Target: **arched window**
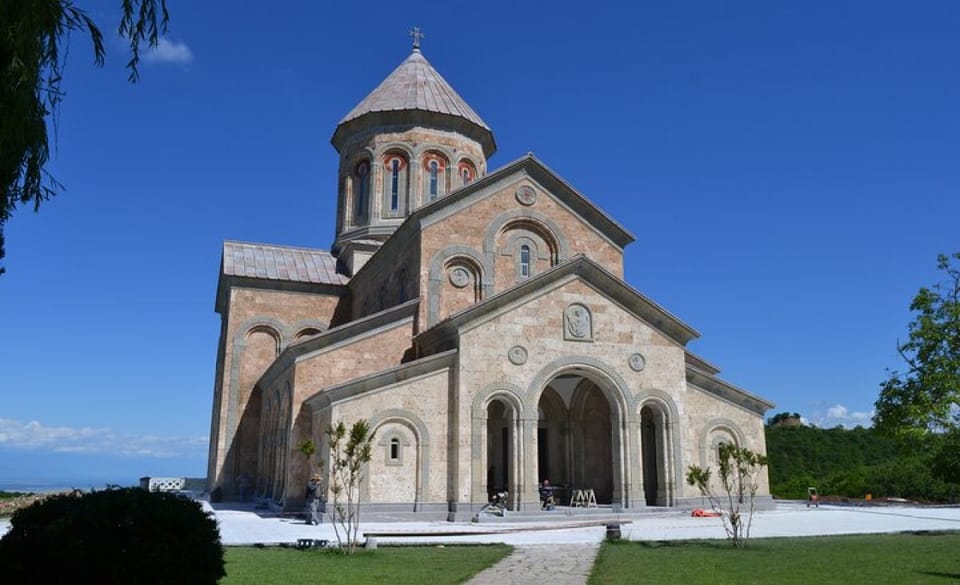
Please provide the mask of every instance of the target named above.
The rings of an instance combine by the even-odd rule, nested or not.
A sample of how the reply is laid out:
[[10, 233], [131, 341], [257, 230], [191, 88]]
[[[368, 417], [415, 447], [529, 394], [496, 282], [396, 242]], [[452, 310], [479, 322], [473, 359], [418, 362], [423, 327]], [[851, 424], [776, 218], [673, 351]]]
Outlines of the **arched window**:
[[383, 214], [388, 217], [402, 215], [406, 212], [407, 204], [407, 176], [408, 172], [406, 159], [402, 155], [390, 153], [383, 160], [384, 171], [383, 176]]
[[355, 218], [365, 217], [367, 213], [367, 204], [369, 189], [369, 165], [365, 160], [356, 166], [354, 173], [354, 179], [353, 184], [354, 188]]
[[525, 244], [520, 247], [519, 272], [519, 276], [522, 280], [530, 277], [530, 246]]
[[400, 161], [394, 158], [391, 162], [391, 179], [390, 202], [390, 212], [399, 212], [399, 179]]
[[390, 440], [389, 451], [389, 460], [392, 462], [398, 462], [400, 459], [400, 441], [398, 437], [394, 437]]
[[432, 201], [436, 199], [439, 194], [439, 163], [435, 160], [431, 160], [429, 164], [429, 200]]
[[425, 204], [434, 201], [445, 194], [447, 185], [446, 173], [448, 164], [446, 158], [441, 154], [437, 152], [427, 152], [422, 159], [422, 202]]
[[465, 186], [471, 182], [476, 178], [476, 173], [475, 168], [472, 163], [466, 160], [462, 160], [458, 166], [458, 174], [461, 182], [461, 186]]

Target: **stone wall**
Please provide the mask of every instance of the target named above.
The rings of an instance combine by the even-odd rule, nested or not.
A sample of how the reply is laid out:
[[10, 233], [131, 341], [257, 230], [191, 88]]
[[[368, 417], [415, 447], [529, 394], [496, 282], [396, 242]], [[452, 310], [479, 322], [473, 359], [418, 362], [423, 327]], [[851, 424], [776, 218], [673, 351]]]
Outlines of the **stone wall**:
[[208, 473], [209, 488], [221, 486], [227, 497], [237, 495], [235, 480], [244, 472], [254, 475], [257, 465], [256, 457], [260, 422], [260, 398], [254, 391], [256, 382], [284, 348], [300, 338], [326, 330], [341, 299], [336, 293], [303, 292], [252, 288], [230, 287], [227, 292], [226, 315], [221, 315], [223, 324], [218, 351], [218, 373], [215, 391], [215, 408], [211, 429], [211, 450]]
[[[475, 289], [481, 300], [513, 286], [524, 277], [519, 272], [519, 249], [523, 244], [531, 248], [530, 276], [534, 276], [559, 262], [578, 254], [585, 254], [619, 278], [623, 275], [623, 251], [531, 180], [518, 176], [491, 187], [492, 193], [474, 200], [439, 220], [426, 226], [420, 240], [421, 251], [420, 281], [428, 284], [421, 292], [421, 330], [463, 308], [466, 296]], [[454, 272], [459, 265], [464, 267], [466, 276], [459, 279]], [[532, 201], [529, 205], [519, 202], [518, 191], [523, 201]], [[465, 294], [463, 282], [471, 285]], [[531, 200], [522, 194], [536, 194]]]

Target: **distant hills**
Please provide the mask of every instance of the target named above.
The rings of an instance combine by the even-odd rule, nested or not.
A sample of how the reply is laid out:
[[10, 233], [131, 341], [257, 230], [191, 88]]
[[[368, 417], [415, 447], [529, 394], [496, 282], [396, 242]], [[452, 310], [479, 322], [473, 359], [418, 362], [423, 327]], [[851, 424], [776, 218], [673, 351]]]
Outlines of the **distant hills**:
[[858, 427], [851, 429], [840, 427], [823, 429], [803, 424], [801, 416], [797, 413], [780, 413], [769, 420], [766, 429], [767, 449], [771, 492], [775, 497], [785, 499], [804, 499], [809, 487], [817, 487], [820, 494], [825, 497], [864, 498], [868, 493], [874, 498], [897, 497], [920, 501], [947, 502], [960, 498], [960, 486], [938, 480], [931, 475], [929, 457], [923, 453], [908, 453], [901, 450], [892, 439], [880, 435], [870, 428]]

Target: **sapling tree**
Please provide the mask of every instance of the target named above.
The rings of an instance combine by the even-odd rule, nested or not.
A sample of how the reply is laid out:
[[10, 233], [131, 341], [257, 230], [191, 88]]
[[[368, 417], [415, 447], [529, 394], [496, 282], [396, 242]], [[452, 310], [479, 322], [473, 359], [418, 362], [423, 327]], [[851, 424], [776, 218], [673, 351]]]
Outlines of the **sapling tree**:
[[325, 431], [329, 441], [330, 454], [329, 465], [329, 488], [332, 501], [329, 512], [340, 548], [349, 555], [355, 552], [358, 542], [360, 515], [359, 487], [364, 476], [365, 466], [371, 460], [373, 435], [366, 419], [357, 420], [348, 430], [342, 420]]
[[713, 472], [709, 467], [703, 468], [692, 464], [688, 469], [686, 479], [688, 484], [695, 487], [708, 500], [713, 511], [720, 515], [727, 537], [736, 548], [745, 546], [749, 537], [752, 520], [755, 510], [755, 497], [759, 489], [759, 480], [761, 472], [767, 463], [767, 458], [746, 448], [742, 448], [730, 443], [721, 443], [718, 448], [718, 468], [719, 486], [723, 493], [718, 494], [714, 489]]

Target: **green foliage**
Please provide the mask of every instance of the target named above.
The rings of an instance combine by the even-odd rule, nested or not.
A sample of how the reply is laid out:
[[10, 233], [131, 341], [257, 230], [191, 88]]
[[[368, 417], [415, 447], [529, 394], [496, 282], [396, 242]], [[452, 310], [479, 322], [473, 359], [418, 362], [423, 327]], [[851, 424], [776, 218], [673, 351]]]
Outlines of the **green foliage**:
[[748, 550], [733, 549], [714, 542], [677, 541], [673, 542], [625, 542], [602, 545], [589, 580], [590, 585], [632, 583], [656, 583], [662, 585], [725, 585], [758, 584], [795, 585], [823, 584], [866, 585], [945, 585], [956, 582], [960, 569], [957, 551], [960, 547], [960, 533], [865, 535], [753, 539]]
[[942, 437], [943, 444], [936, 451], [933, 460], [933, 471], [936, 476], [946, 482], [960, 484], [960, 430], [954, 429]]
[[[862, 499], [868, 493], [876, 497], [897, 497], [929, 501], [950, 501], [960, 493], [960, 486], [945, 482], [933, 474], [934, 463], [929, 453], [920, 453], [901, 449], [895, 439], [864, 427], [823, 429], [812, 427], [767, 426], [766, 431], [767, 451], [771, 492], [775, 497], [787, 499], [805, 499], [808, 486], [818, 487], [821, 495]], [[932, 453], [941, 452], [935, 448]]]
[[329, 487], [332, 498], [332, 505], [330, 513], [336, 536], [341, 549], [348, 554], [352, 554], [357, 550], [360, 516], [359, 487], [366, 464], [370, 461], [372, 454], [372, 443], [374, 436], [366, 420], [362, 419], [355, 422], [348, 431], [345, 424], [341, 420], [326, 431], [330, 447], [330, 482]]
[[718, 449], [718, 477], [722, 494], [716, 494], [711, 469], [692, 465], [688, 469], [686, 480], [689, 485], [696, 487], [701, 494], [708, 499], [713, 510], [721, 515], [728, 538], [735, 547], [744, 547], [749, 537], [750, 529], [755, 508], [755, 497], [759, 487], [759, 473], [767, 463], [767, 458], [746, 448], [742, 448], [730, 443], [721, 443]]
[[782, 412], [775, 415], [775, 416], [768, 420], [767, 424], [772, 425], [786, 424], [799, 425], [801, 424], [801, 415], [797, 413]]
[[48, 585], [81, 583], [159, 585], [186, 583], [215, 585], [224, 574], [223, 552], [216, 521], [203, 512], [199, 503], [167, 493], [150, 492], [136, 488], [124, 488], [53, 496], [13, 514], [10, 531], [0, 540], [0, 565], [3, 569], [3, 582], [9, 585], [44, 584]]
[[294, 549], [229, 547], [226, 551], [227, 574], [221, 585], [360, 585], [371, 583], [388, 583], [392, 585], [450, 585], [467, 582], [472, 576], [507, 556], [513, 548], [506, 545], [499, 545], [381, 547], [374, 551], [362, 550], [351, 556], [336, 553], [331, 550], [312, 549], [304, 551]]
[[[906, 342], [898, 345], [898, 351], [908, 367], [904, 374], [894, 370], [882, 385], [880, 395], [876, 402], [875, 426], [880, 432], [895, 437], [904, 445], [920, 450], [929, 450], [931, 437], [960, 428], [960, 266], [951, 265], [951, 261], [960, 261], [960, 251], [951, 256], [938, 255], [938, 269], [945, 273], [946, 279], [928, 288], [921, 288], [909, 307], [917, 316], [908, 326], [909, 336]], [[960, 473], [958, 468], [940, 469], [942, 478], [956, 478]], [[947, 464], [951, 459], [945, 455], [941, 463]]]
[[312, 440], [308, 439], [303, 441], [297, 445], [297, 449], [309, 459], [316, 453], [316, 448], [315, 444]]
[[[72, 0], [12, 0], [0, 2], [0, 261], [5, 256], [3, 227], [18, 205], [32, 205], [34, 210], [63, 188], [45, 169], [49, 156], [48, 119], [54, 118], [65, 93], [61, 88], [62, 74], [70, 33], [74, 31], [88, 34], [92, 42], [95, 65], [102, 65], [105, 53], [102, 33], [86, 12], [75, 6]], [[118, 35], [129, 42], [131, 58], [128, 64], [131, 82], [137, 80], [141, 46], [145, 43], [154, 48], [167, 25], [166, 0], [120, 0], [122, 15]]]

